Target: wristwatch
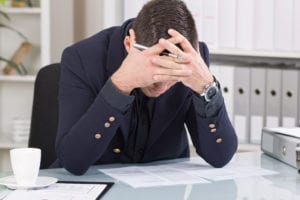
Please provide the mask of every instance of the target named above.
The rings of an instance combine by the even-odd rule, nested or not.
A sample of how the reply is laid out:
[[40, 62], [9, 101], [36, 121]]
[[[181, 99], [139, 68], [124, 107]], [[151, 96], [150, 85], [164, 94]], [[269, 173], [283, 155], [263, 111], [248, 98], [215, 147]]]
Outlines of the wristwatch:
[[215, 95], [219, 92], [218, 83], [214, 76], [213, 75], [214, 80], [213, 82], [209, 84], [205, 87], [203, 92], [199, 95], [203, 97], [204, 97], [204, 98], [206, 102], [210, 102]]

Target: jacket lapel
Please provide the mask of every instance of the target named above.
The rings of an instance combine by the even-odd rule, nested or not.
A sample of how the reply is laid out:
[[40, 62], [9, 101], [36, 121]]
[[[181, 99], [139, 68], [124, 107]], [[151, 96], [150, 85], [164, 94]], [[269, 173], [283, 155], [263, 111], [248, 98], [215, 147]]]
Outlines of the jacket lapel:
[[180, 110], [185, 100], [189, 90], [183, 89], [186, 87], [179, 83], [178, 83], [170, 89], [166, 93], [159, 97], [158, 98], [155, 105], [153, 117], [149, 134], [149, 137], [147, 145], [147, 151], [170, 124], [174, 119], [174, 118]]

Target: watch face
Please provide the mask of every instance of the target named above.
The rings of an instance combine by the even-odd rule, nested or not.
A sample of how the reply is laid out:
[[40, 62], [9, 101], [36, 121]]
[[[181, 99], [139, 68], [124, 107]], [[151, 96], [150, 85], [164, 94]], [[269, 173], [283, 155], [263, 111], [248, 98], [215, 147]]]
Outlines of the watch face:
[[205, 97], [206, 101], [210, 101], [216, 94], [218, 89], [216, 86], [212, 85], [213, 86], [209, 86], [207, 89]]

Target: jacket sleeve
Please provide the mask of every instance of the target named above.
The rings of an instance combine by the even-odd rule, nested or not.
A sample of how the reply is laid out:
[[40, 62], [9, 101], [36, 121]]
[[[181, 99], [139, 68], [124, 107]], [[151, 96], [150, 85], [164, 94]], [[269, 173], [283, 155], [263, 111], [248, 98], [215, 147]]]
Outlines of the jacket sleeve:
[[[209, 112], [209, 109], [218, 110], [217, 114], [210, 116], [203, 117], [203, 114], [199, 113], [199, 109], [195, 106], [199, 106], [199, 103], [197, 102], [197, 98], [192, 98], [192, 102], [190, 106], [189, 110], [187, 114], [186, 123], [193, 143], [199, 156], [200, 156], [210, 164], [215, 167], [222, 167], [228, 163], [231, 159], [236, 151], [237, 147], [237, 137], [234, 129], [229, 119], [224, 102], [223, 97], [222, 97], [221, 105], [207, 105], [205, 109]], [[200, 43], [200, 53], [207, 65], [209, 64], [209, 54], [207, 46], [204, 43]], [[216, 109], [212, 108], [215, 106], [219, 107]]]
[[[72, 173], [78, 175], [82, 174], [103, 155], [112, 139], [115, 135], [116, 131], [125, 115], [126, 111], [130, 106], [130, 101], [128, 101], [128, 105], [125, 106], [125, 112], [115, 107], [109, 102], [108, 102], [104, 91], [96, 92], [92, 85], [84, 68], [79, 55], [74, 47], [69, 47], [63, 53], [61, 65], [61, 73], [59, 89], [59, 119], [58, 132], [56, 142], [56, 148], [57, 156], [62, 166]], [[99, 75], [103, 81], [102, 88], [105, 83], [104, 70], [102, 74]]]

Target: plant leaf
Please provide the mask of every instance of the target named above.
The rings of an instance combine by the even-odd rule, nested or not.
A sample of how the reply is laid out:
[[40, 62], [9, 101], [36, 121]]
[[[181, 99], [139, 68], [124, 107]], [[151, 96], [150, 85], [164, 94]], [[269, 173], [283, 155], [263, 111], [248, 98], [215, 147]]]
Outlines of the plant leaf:
[[13, 28], [9, 26], [2, 23], [0, 23], [0, 28], [3, 27], [1, 28], [6, 28], [16, 33], [26, 41], [28, 41], [27, 37], [20, 32]]
[[9, 21], [10, 21], [10, 18], [4, 11], [0, 10], [0, 16], [2, 16]]
[[15, 69], [18, 73], [18, 74], [22, 74], [22, 73], [19, 67], [16, 63], [12, 61], [7, 59], [0, 56], [0, 61], [4, 61], [5, 62], [10, 66]]

